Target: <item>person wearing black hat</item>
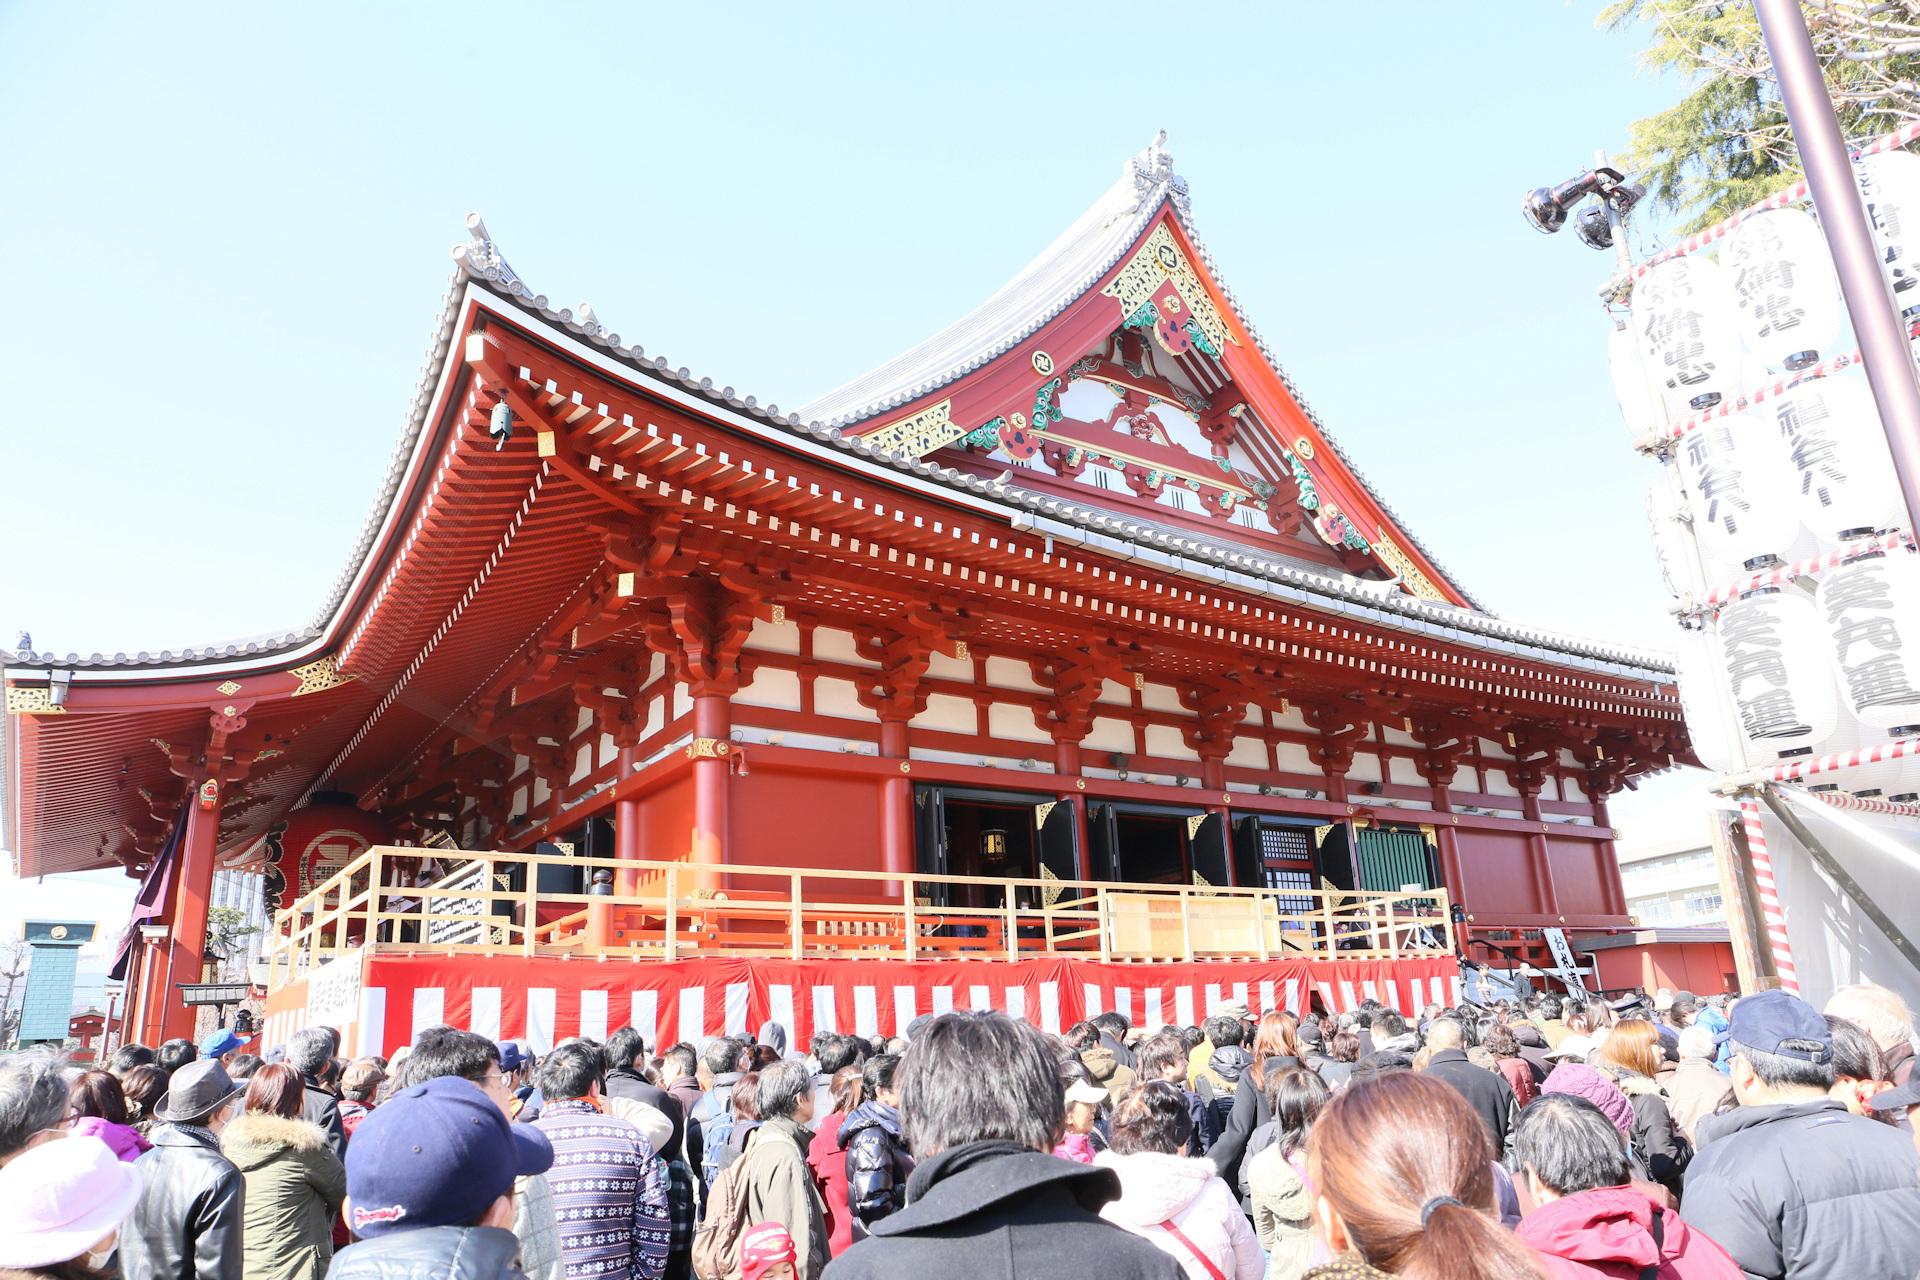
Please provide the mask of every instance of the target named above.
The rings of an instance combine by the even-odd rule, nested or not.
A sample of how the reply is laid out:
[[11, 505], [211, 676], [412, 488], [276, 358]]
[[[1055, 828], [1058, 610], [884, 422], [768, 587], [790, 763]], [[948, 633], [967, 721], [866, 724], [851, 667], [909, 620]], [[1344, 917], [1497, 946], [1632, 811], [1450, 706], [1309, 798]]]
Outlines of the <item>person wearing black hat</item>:
[[515, 1179], [546, 1173], [555, 1158], [548, 1138], [530, 1125], [510, 1123], [497, 1103], [470, 1080], [444, 1075], [401, 1090], [362, 1122], [348, 1151], [346, 1219], [359, 1240], [335, 1255], [327, 1280], [390, 1280], [393, 1276], [456, 1277], [460, 1280], [521, 1280], [520, 1243], [513, 1232]]
[[1739, 1108], [1698, 1124], [1702, 1146], [1685, 1172], [1682, 1220], [1719, 1243], [1751, 1278], [1904, 1279], [1920, 1272], [1920, 1155], [1899, 1130], [1853, 1113], [1828, 1094], [1834, 1080], [1833, 1043], [1826, 1021], [1809, 1003], [1776, 989], [1745, 998], [1733, 1010], [1730, 1028], [1730, 1080]]
[[153, 1111], [158, 1124], [149, 1136], [153, 1146], [135, 1163], [144, 1180], [141, 1200], [121, 1232], [119, 1260], [123, 1280], [228, 1280], [243, 1273], [244, 1180], [237, 1167], [222, 1154], [218, 1135], [236, 1112], [239, 1090], [217, 1058], [192, 1061], [175, 1071]]

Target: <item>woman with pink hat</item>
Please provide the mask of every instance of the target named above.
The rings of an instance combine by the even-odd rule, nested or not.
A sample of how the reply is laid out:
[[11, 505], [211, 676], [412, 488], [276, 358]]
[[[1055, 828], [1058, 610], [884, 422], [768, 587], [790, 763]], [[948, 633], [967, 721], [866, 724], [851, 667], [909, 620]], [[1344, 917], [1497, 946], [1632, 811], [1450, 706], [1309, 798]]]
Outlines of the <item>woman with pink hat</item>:
[[98, 1138], [78, 1135], [32, 1147], [0, 1169], [0, 1267], [53, 1280], [93, 1280], [101, 1275], [117, 1245], [120, 1227], [139, 1201], [142, 1191], [142, 1176]]

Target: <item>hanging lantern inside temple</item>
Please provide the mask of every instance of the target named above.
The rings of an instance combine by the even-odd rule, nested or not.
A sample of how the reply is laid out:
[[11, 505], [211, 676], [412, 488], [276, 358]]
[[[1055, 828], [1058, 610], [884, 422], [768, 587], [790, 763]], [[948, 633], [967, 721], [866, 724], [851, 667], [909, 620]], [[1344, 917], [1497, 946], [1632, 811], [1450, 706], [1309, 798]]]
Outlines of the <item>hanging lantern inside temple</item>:
[[1734, 733], [1734, 714], [1715, 668], [1712, 642], [1708, 632], [1688, 630], [1680, 632], [1676, 655], [1676, 674], [1682, 713], [1696, 758], [1709, 770], [1724, 772], [1743, 768], [1756, 761], [1773, 759], [1772, 753], [1749, 756], [1743, 741]]
[[1801, 521], [1825, 545], [1837, 545], [1843, 532], [1884, 529], [1905, 524], [1904, 501], [1871, 390], [1861, 382], [1852, 378], [1824, 377], [1805, 381], [1784, 394], [1755, 406], [1749, 413], [1766, 423], [1781, 447], [1774, 456], [1785, 460], [1787, 485], [1797, 503]]
[[1772, 370], [1795, 371], [1809, 367], [1838, 339], [1842, 324], [1842, 307], [1837, 278], [1821, 231], [1810, 215], [1794, 208], [1764, 212], [1742, 222], [1728, 236], [1719, 258], [1733, 297], [1741, 334], [1748, 348]]
[[1675, 449], [1688, 495], [1693, 524], [1710, 575], [1717, 583], [1740, 575], [1750, 563], [1772, 557], [1787, 561], [1804, 537], [1794, 499], [1786, 486], [1786, 468], [1768, 424], [1745, 413], [1703, 423], [1681, 437]]
[[1889, 554], [1877, 552], [1851, 560], [1820, 575], [1817, 602], [1825, 623], [1828, 653], [1842, 702], [1864, 725], [1883, 729], [1920, 722], [1920, 559], [1903, 550]]
[[1855, 163], [1855, 174], [1880, 255], [1883, 272], [1894, 295], [1895, 305], [1904, 313], [1920, 307], [1920, 158], [1901, 149], [1863, 157]]
[[1839, 704], [1826, 655], [1826, 638], [1812, 601], [1798, 589], [1769, 587], [1751, 591], [1722, 609], [1714, 626], [1715, 659], [1732, 698], [1744, 742], [1759, 759], [1802, 754], [1832, 737], [1837, 724]]
[[384, 823], [375, 815], [360, 809], [348, 793], [317, 791], [306, 805], [269, 829], [262, 854], [269, 913], [311, 892], [371, 846], [392, 843]]
[[1617, 321], [1608, 339], [1608, 362], [1617, 401], [1626, 424], [1635, 441], [1645, 437], [1664, 425], [1665, 421], [1654, 386], [1647, 373], [1635, 332], [1625, 320]]
[[1649, 378], [1655, 385], [1669, 419], [1678, 420], [1739, 395], [1741, 346], [1732, 298], [1718, 265], [1695, 253], [1657, 264], [1634, 286], [1631, 317]]

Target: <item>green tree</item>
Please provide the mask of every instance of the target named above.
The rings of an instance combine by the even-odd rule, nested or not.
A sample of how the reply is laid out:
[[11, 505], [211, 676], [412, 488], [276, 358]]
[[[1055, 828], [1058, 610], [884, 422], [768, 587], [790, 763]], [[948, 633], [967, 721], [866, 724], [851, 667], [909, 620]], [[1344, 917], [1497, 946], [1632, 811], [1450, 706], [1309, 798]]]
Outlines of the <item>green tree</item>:
[[231, 959], [242, 950], [242, 939], [260, 931], [258, 927], [247, 924], [245, 913], [237, 908], [218, 907], [209, 910], [206, 948], [208, 953], [224, 959]]
[[[1650, 205], [1676, 217], [1683, 235], [1706, 228], [1800, 178], [1801, 170], [1758, 19], [1751, 3], [1701, 3], [1688, 0], [1616, 0], [1601, 13], [1598, 24], [1611, 32], [1647, 27], [1649, 42], [1638, 61], [1654, 74], [1677, 73], [1687, 91], [1676, 106], [1632, 124], [1630, 149], [1616, 161], [1649, 188]], [[1803, 7], [1843, 132], [1858, 146], [1920, 116], [1920, 0], [1811, 0]]]

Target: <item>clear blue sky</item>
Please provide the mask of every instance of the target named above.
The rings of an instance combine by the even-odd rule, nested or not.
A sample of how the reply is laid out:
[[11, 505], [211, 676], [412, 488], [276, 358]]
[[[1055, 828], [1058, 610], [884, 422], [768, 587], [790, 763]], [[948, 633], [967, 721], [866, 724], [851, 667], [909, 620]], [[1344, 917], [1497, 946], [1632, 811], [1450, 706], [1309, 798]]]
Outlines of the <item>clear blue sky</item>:
[[1597, 3], [1507, 2], [1466, 6], [1108, 5], [975, 4], [966, 6], [0, 5], [0, 247], [9, 288], [0, 323], [8, 386], [0, 407], [9, 555], [0, 576], [0, 644], [30, 628], [37, 647], [61, 652], [174, 647], [306, 621], [344, 561], [395, 443], [465, 214], [478, 209], [522, 278], [563, 306], [586, 301], [626, 339], [766, 400], [795, 406], [907, 347], [982, 300], [1077, 216], [1161, 127], [1223, 275], [1329, 429], [1442, 564], [1495, 611], [1656, 644], [1671, 633], [1643, 522], [1649, 466], [1630, 453], [1607, 379], [1597, 285], [1608, 261], [1565, 235], [1543, 239], [1518, 214], [1523, 189], [1568, 177], [1680, 89], [1636, 73], [1640, 36], [1596, 32]]

